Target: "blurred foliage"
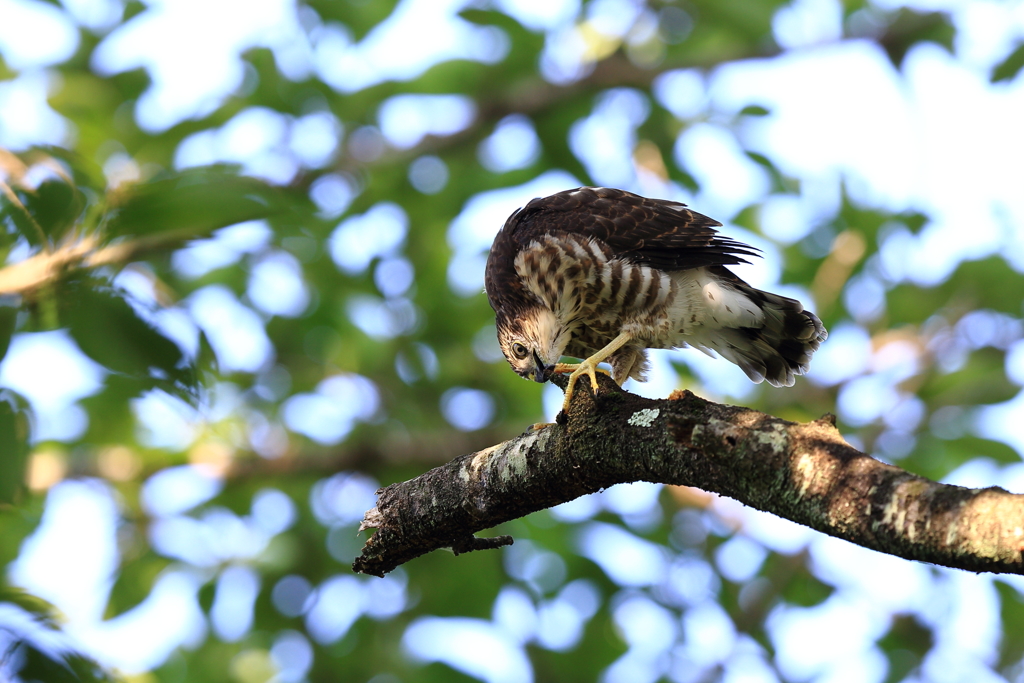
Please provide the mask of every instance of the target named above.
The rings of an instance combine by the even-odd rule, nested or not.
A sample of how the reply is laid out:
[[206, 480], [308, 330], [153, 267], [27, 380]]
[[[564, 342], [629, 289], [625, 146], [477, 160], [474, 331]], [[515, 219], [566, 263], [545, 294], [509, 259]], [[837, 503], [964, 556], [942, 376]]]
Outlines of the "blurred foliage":
[[1024, 43], [1020, 43], [1005, 59], [992, 70], [991, 79], [993, 83], [1001, 81], [1012, 81], [1024, 66]]
[[[0, 251], [12, 271], [25, 259], [48, 259], [84, 244], [99, 261], [64, 261], [48, 276], [4, 291], [0, 305], [0, 357], [16, 335], [62, 329], [105, 373], [101, 390], [79, 402], [89, 421], [82, 434], [67, 442], [30, 442], [31, 412], [25, 399], [5, 388], [0, 397], [0, 559], [9, 565], [40, 522], [46, 491], [64, 476], [101, 479], [119, 506], [118, 562], [104, 618], [127, 615], [147, 601], [160, 578], [183, 567], [202, 579], [197, 601], [207, 616], [215, 610], [220, 577], [233, 567], [248, 567], [259, 577], [251, 627], [231, 637], [211, 631], [138, 679], [153, 682], [270, 680], [282, 660], [275, 646], [297, 635], [313, 648], [308, 673], [283, 680], [392, 682], [477, 680], [440, 663], [423, 663], [403, 654], [402, 635], [424, 615], [491, 620], [497, 596], [515, 588], [537, 610], [555, 609], [566, 586], [591, 586], [600, 599], [577, 640], [563, 647], [525, 646], [538, 681], [593, 681], [629, 648], [615, 611], [638, 595], [683, 618], [696, 601], [647, 588], [625, 588], [579, 551], [581, 526], [543, 512], [507, 525], [517, 551], [425, 556], [398, 571], [390, 584], [351, 575], [348, 565], [360, 547], [355, 518], [319, 513], [317, 506], [351, 507], [345, 482], [387, 483], [414, 476], [430, 466], [510, 437], [541, 417], [539, 390], [478, 349], [493, 336], [492, 314], [483, 295], [459, 296], [446, 283], [454, 245], [445, 240], [449, 225], [476, 194], [523, 183], [553, 168], [594, 183], [569, 143], [571, 129], [617, 87], [637, 92], [650, 111], [637, 128], [636, 163], [693, 192], [699, 183], [671, 152], [680, 132], [713, 116], [709, 111], [681, 120], [650, 93], [656, 76], [678, 68], [710, 69], [728, 61], [777, 56], [771, 21], [784, 3], [735, 0], [649, 1], [627, 37], [601, 36], [581, 17], [576, 27], [594, 54], [579, 78], [560, 85], [543, 80], [539, 66], [548, 38], [495, 9], [465, 9], [461, 19], [499, 32], [509, 51], [492, 63], [453, 58], [405, 80], [390, 80], [343, 94], [314, 75], [286, 78], [268, 48], [245, 52], [246, 84], [216, 108], [155, 133], [140, 128], [131, 111], [151, 82], [143, 69], [103, 77], [89, 66], [100, 37], [83, 27], [78, 53], [57, 67], [48, 103], [75, 126], [72, 147], [0, 152]], [[878, 251], [899, 229], [917, 235], [929, 218], [858, 205], [844, 194], [839, 211], [782, 252], [784, 282], [812, 290], [827, 327], [861, 324], [877, 353], [898, 344], [915, 350], [916, 368], [895, 387], [900, 399], [920, 407], [918, 418], [904, 425], [886, 415], [841, 428], [859, 445], [912, 471], [939, 479], [978, 455], [1006, 464], [1020, 461], [1012, 448], [972, 434], [969, 419], [976, 406], [1005, 402], [1020, 391], [1004, 372], [1007, 348], [1019, 338], [1024, 275], [999, 256], [964, 263], [934, 286], [888, 280]], [[596, 519], [651, 542], [675, 562], [707, 568], [707, 592], [780, 679], [766, 620], [776, 608], [815, 609], [837, 590], [815, 574], [807, 555], [769, 552], [755, 576], [732, 580], [721, 574], [716, 554], [743, 531], [721, 519], [702, 495], [665, 489], [652, 522], [604, 511]], [[274, 353], [258, 369], [225, 368], [206, 327], [197, 330], [192, 348], [157, 323], [161, 310], [189, 314], [197, 293], [226, 292], [253, 310], [252, 281], [267, 258], [298, 264], [308, 301], [300, 312], [258, 313]], [[325, 111], [343, 132], [343, 142], [321, 162], [301, 163], [286, 180], [268, 181], [244, 166], [175, 167], [180, 149], [256, 107], [295, 120]], [[224, 544], [206, 565], [152, 544], [153, 528], [165, 523], [145, 501], [144, 483], [185, 463], [201, 465], [224, 482], [218, 494], [170, 517], [207, 545]], [[874, 40], [898, 68], [915, 44], [931, 41], [951, 49], [955, 32], [948, 15], [902, 9], [887, 14], [859, 1], [843, 2], [845, 38]], [[460, 132], [427, 137], [410, 147], [391, 146], [378, 129], [383, 102], [402, 94], [458, 94], [472, 99], [475, 118]], [[307, 438], [286, 425], [287, 403], [358, 375], [372, 381], [380, 405], [360, 394], [365, 410], [339, 444]], [[358, 268], [339, 269], [330, 251], [337, 226], [384, 203], [398, 205], [410, 223], [404, 241]], [[27, 681], [93, 681], [107, 678], [87, 657], [39, 645], [32, 634], [7, 633], [0, 671]], [[381, 27], [398, 2], [307, 0], [299, 9], [311, 41], [330, 27], [357, 42]], [[836, 411], [837, 398], [863, 376], [830, 387], [802, 381], [788, 391], [759, 386], [748, 405], [795, 420]], [[186, 447], [147, 442], [138, 409], [141, 397], [174, 395], [203, 415]], [[252, 556], [232, 552], [217, 523], [251, 524], [266, 491], [282, 492], [295, 504], [295, 517]], [[895, 617], [878, 640], [893, 682], [913, 675], [935, 642], [929, 626], [905, 615]], [[540, 141], [539, 153], [519, 168], [489, 171], [477, 151], [506, 115], [527, 119]], [[310, 633], [310, 606], [331, 587], [359, 586], [354, 622], [333, 637]], [[452, 389], [487, 391], [496, 411], [481, 429], [461, 432], [444, 420], [441, 407]], [[1020, 592], [996, 582], [1004, 621], [1000, 672], [1020, 671], [1024, 615]], [[231, 225], [262, 220], [269, 238], [205, 267], [181, 267], [198, 250], [230, 242]], [[32, 616], [41, 629], [57, 629], [42, 600], [8, 589], [0, 602]], [[849, 287], [867, 278], [884, 289], [883, 306], [869, 316], [850, 306]], [[762, 152], [743, 151], [770, 175], [773, 196], [795, 196], [801, 187]], [[428, 193], [415, 188], [411, 168], [428, 155], [440, 160], [448, 179]], [[387, 262], [404, 258], [416, 275], [411, 289], [389, 294]], [[959, 322], [979, 313], [992, 325], [1010, 319], [1009, 333], [978, 337]], [[367, 305], [392, 325], [393, 333], [368, 333], [353, 311]], [[993, 81], [1014, 79], [1024, 62], [1019, 46], [990, 74]], [[760, 232], [760, 205], [718, 219]], [[748, 118], [773, 115], [754, 103], [726, 124], [736, 133]], [[130, 1], [119, 26], [155, 10]], [[681, 363], [681, 383], [713, 394]], [[317, 201], [325, 186], [349, 199]], [[361, 385], [340, 383], [350, 402]], [[402, 596], [398, 607], [388, 608], [387, 591]], [[294, 588], [298, 607], [280, 596]], [[17, 75], [0, 64], [0, 80]], [[702, 680], [719, 680], [720, 667]]]
[[[60, 627], [52, 605], [19, 589], [3, 585], [0, 589], [0, 602], [7, 611], [4, 627], [5, 635], [0, 653], [0, 664], [6, 679], [30, 682], [63, 683], [103, 683], [112, 679], [95, 661], [74, 651], [60, 634]], [[12, 621], [10, 613], [16, 613], [20, 618]]]

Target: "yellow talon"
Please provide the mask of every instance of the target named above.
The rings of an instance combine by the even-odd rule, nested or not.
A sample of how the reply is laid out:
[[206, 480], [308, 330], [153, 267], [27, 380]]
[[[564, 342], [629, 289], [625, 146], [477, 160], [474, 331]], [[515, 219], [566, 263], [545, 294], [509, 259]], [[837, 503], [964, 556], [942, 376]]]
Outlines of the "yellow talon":
[[596, 366], [602, 362], [627, 343], [633, 337], [628, 333], [622, 332], [604, 348], [578, 364], [557, 364], [554, 371], [560, 373], [571, 372], [565, 391], [562, 411], [567, 413], [571, 400], [575, 383], [584, 372], [590, 377], [592, 389], [596, 397], [599, 387], [596, 377], [596, 372], [610, 373]]
[[584, 371], [590, 376], [592, 388], [596, 397], [599, 387], [596, 378], [596, 371], [609, 376], [610, 372], [604, 368], [596, 367], [596, 364], [590, 364], [586, 361], [579, 363], [560, 363], [555, 366], [554, 372], [560, 374], [571, 373], [566, 387], [562, 410], [567, 411], [570, 403], [575, 383]]
[[[582, 363], [558, 363], [552, 372], [562, 374], [568, 373], [572, 373], [582, 365]], [[596, 366], [595, 371], [609, 376], [611, 375], [610, 371]]]
[[596, 371], [608, 373], [601, 369], [596, 367], [596, 364], [586, 361], [576, 366], [569, 378], [565, 393], [562, 410], [566, 412], [570, 404], [575, 384], [583, 374], [587, 374], [590, 378], [593, 393], [596, 397], [599, 389], [599, 385], [596, 378]]

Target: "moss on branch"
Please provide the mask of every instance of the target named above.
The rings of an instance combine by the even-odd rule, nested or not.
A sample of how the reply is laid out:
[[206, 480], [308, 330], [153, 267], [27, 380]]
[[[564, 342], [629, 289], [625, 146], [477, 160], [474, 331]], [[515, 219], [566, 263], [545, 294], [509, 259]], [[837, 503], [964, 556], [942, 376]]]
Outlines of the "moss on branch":
[[618, 483], [643, 481], [692, 486], [720, 494], [862, 546], [904, 558], [975, 571], [1024, 573], [1024, 497], [999, 488], [971, 489], [937, 483], [876, 460], [845, 443], [830, 414], [807, 424], [793, 423], [751, 409], [712, 403], [684, 390], [662, 400], [650, 400], [625, 392], [601, 375], [602, 390], [596, 399], [586, 391], [575, 392], [570, 412], [558, 424], [530, 430], [510, 441], [457, 458], [416, 478], [380, 489], [377, 505], [367, 512], [359, 530], [377, 529], [353, 565], [354, 571], [381, 576], [407, 561], [438, 548], [452, 548], [456, 553], [508, 545], [511, 537], [477, 538], [475, 533]]

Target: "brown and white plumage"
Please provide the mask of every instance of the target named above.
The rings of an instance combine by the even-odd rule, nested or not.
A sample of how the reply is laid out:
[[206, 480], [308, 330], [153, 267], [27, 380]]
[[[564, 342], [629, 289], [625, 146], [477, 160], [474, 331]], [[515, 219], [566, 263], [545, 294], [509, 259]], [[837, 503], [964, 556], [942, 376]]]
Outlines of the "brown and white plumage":
[[[486, 266], [485, 287], [496, 316], [499, 341], [506, 358], [518, 374], [544, 382], [555, 371], [575, 370], [567, 395], [566, 405], [576, 378], [583, 372], [592, 376], [597, 362], [608, 361], [619, 385], [630, 377], [643, 381], [647, 367], [646, 349], [693, 347], [718, 354], [738, 365], [754, 383], [766, 380], [775, 386], [791, 386], [796, 376], [807, 371], [812, 354], [827, 335], [820, 321], [797, 301], [752, 288], [725, 268], [757, 255], [756, 249], [717, 234], [720, 223], [690, 210], [678, 202], [645, 198], [622, 190], [584, 187], [533, 200], [512, 214], [495, 238]], [[581, 365], [557, 365], [563, 354], [586, 360]]]

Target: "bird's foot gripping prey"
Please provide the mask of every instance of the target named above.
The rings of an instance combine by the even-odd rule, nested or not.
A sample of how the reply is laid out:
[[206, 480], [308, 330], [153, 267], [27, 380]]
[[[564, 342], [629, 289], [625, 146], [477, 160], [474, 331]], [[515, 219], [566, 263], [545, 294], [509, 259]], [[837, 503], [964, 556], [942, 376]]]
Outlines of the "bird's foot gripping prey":
[[[811, 356], [828, 335], [818, 318], [795, 300], [755, 289], [726, 269], [758, 254], [754, 248], [717, 234], [720, 223], [686, 208], [679, 202], [645, 198], [620, 190], [605, 188], [579, 188], [536, 199], [512, 214], [495, 238], [486, 266], [486, 291], [496, 319], [499, 342], [506, 358], [519, 375], [544, 382], [555, 372], [571, 372], [562, 409], [568, 408], [576, 381], [586, 373], [595, 392], [597, 364], [608, 361], [613, 379], [620, 385], [630, 376], [643, 382], [647, 368], [646, 349], [694, 347], [707, 353], [715, 352], [739, 366], [752, 381], [787, 387], [808, 369]], [[562, 355], [584, 359], [580, 364], [560, 364]]]
[[604, 348], [585, 359], [580, 364], [557, 364], [554, 372], [571, 372], [565, 391], [562, 411], [567, 410], [570, 404], [575, 384], [583, 374], [587, 374], [590, 380], [592, 391], [597, 394], [599, 387], [596, 376], [596, 372], [604, 372], [598, 365], [629, 341], [632, 337], [629, 333], [623, 332]]

